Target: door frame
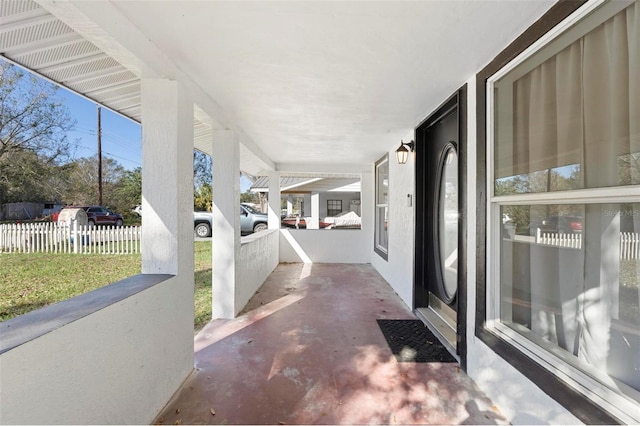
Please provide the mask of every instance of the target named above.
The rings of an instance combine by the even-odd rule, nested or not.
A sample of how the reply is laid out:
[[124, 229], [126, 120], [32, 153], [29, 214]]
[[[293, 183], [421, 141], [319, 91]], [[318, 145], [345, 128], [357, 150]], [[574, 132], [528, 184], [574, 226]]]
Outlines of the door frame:
[[[458, 141], [457, 145], [458, 165], [458, 179], [459, 215], [460, 219], [458, 223], [458, 262], [457, 293], [458, 300], [456, 328], [457, 350], [462, 370], [467, 371], [467, 328], [466, 324], [467, 316], [467, 222], [466, 214], [467, 210], [467, 164], [468, 160], [467, 147], [467, 84], [465, 84], [439, 106], [415, 128], [416, 148], [419, 144], [419, 134], [422, 139], [421, 128], [428, 127], [439, 120], [452, 108], [457, 107], [458, 117]], [[415, 241], [414, 258], [413, 308], [418, 308], [418, 299], [423, 297], [418, 294], [418, 283], [422, 275], [421, 262], [423, 255], [422, 230], [426, 224], [419, 220], [422, 216], [417, 210], [417, 204], [414, 216]], [[417, 157], [414, 168], [416, 199], [422, 190], [422, 177], [425, 172], [424, 167]]]

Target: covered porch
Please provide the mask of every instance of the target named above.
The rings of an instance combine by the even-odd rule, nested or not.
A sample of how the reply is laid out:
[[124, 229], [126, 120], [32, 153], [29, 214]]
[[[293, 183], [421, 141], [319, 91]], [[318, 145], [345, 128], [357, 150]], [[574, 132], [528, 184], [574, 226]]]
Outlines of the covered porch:
[[[476, 286], [476, 248], [483, 249], [483, 202], [476, 176], [485, 172], [482, 151], [476, 150], [484, 98], [477, 98], [476, 74], [555, 4], [552, 0], [512, 2], [167, 2], [19, 0], [3, 2], [2, 56], [142, 124], [143, 199], [142, 274], [0, 325], [0, 386], [3, 390], [0, 423], [121, 424], [227, 423], [231, 424], [358, 423], [575, 423], [579, 420], [484, 343], [475, 332], [485, 295]], [[462, 363], [406, 364], [395, 362], [375, 321], [380, 318], [412, 318], [416, 302], [416, 268], [429, 254], [419, 257], [415, 230], [427, 211], [417, 208], [416, 153], [399, 165], [394, 158], [399, 141], [418, 140], [420, 124], [463, 87], [467, 95], [458, 97], [461, 200], [458, 206], [461, 256], [456, 286], [463, 298], [456, 327]], [[280, 229], [282, 177], [360, 177], [361, 230]], [[193, 339], [193, 148], [213, 156], [213, 321]], [[269, 177], [269, 230], [240, 239], [239, 173]], [[319, 196], [310, 196], [311, 217], [319, 217]]]
[[416, 318], [384, 279], [368, 264], [315, 264], [292, 263], [279, 265], [236, 319], [211, 321], [195, 338], [195, 369], [153, 423], [160, 424], [499, 424], [508, 423], [493, 404], [456, 363], [417, 363], [396, 361], [377, 324], [375, 319], [411, 319]]

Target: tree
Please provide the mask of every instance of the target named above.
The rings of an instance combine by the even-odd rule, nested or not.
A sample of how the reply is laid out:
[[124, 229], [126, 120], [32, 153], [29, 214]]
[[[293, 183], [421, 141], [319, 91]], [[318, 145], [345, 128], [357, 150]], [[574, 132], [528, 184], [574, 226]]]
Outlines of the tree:
[[0, 161], [0, 203], [17, 202], [29, 202], [60, 201], [62, 197], [60, 191], [60, 182], [53, 177], [65, 175], [65, 166], [59, 166], [30, 151], [13, 151], [5, 154], [4, 159]]
[[47, 179], [43, 174], [48, 167], [55, 171], [69, 156], [72, 145], [65, 134], [75, 126], [75, 121], [70, 118], [67, 108], [55, 97], [57, 86], [31, 75], [27, 76], [16, 66], [0, 61], [0, 177], [0, 204], [10, 201], [25, 201], [16, 197], [23, 196], [14, 191], [29, 180], [33, 186], [30, 198], [40, 201], [49, 197], [46, 193], [37, 193], [43, 188], [38, 184]]
[[197, 150], [194, 150], [194, 160], [193, 164], [194, 180], [194, 189], [196, 190], [205, 184], [212, 185], [212, 158], [208, 155]]
[[[64, 200], [69, 203], [79, 205], [98, 204], [98, 187], [97, 183], [98, 167], [98, 162], [97, 155], [91, 157], [81, 158], [70, 164], [70, 169], [67, 188], [65, 193]], [[129, 203], [125, 206], [118, 202], [118, 191], [119, 185], [124, 176], [126, 171], [116, 160], [106, 157], [102, 161], [103, 193], [103, 198], [105, 206], [116, 209], [126, 208], [126, 212], [133, 206]]]
[[258, 204], [260, 203], [260, 199], [258, 194], [254, 192], [253, 192], [249, 189], [248, 188], [245, 192], [240, 194], [240, 201], [246, 203], [253, 203]]
[[140, 167], [133, 170], [126, 170], [121, 177], [115, 189], [113, 203], [114, 208], [118, 208], [118, 211], [123, 214], [130, 211], [135, 206], [141, 204], [142, 196], [142, 171]]
[[203, 183], [194, 193], [194, 211], [212, 211], [212, 186], [207, 183]]
[[194, 174], [194, 211], [211, 211], [213, 202], [212, 183], [212, 158], [208, 155], [197, 150], [194, 150], [193, 172]]

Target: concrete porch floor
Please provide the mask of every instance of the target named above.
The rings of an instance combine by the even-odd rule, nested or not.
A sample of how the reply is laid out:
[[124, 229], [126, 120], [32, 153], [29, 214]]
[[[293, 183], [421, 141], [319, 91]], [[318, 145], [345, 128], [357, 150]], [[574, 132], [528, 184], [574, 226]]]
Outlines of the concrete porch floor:
[[507, 423], [490, 401], [456, 363], [396, 363], [375, 319], [411, 319], [416, 318], [382, 277], [369, 265], [337, 264], [280, 264], [236, 320], [213, 320], [195, 338], [195, 369], [155, 421], [164, 424], [488, 424]]

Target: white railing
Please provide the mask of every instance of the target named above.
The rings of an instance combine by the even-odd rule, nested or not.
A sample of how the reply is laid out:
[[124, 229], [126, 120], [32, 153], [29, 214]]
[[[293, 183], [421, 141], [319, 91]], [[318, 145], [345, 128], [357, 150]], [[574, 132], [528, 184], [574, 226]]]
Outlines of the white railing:
[[[582, 234], [565, 234], [544, 232], [537, 228], [535, 243], [539, 244], [560, 247], [582, 249]], [[620, 232], [620, 259], [640, 260], [640, 233], [624, 232]]]
[[0, 252], [21, 253], [30, 253], [43, 252], [47, 253], [108, 254], [127, 254], [140, 252], [140, 240], [141, 230], [140, 226], [120, 227], [96, 227], [82, 226], [73, 221], [70, 225], [48, 222], [50, 223], [0, 224]]
[[537, 228], [536, 237], [536, 243], [538, 244], [549, 245], [559, 247], [564, 247], [580, 249], [582, 246], [582, 234], [570, 234], [562, 233], [564, 234], [556, 233], [544, 232], [539, 228]]
[[640, 233], [622, 232], [621, 235], [621, 259], [631, 259], [640, 260]]

